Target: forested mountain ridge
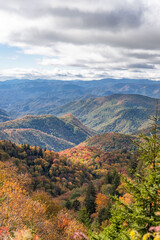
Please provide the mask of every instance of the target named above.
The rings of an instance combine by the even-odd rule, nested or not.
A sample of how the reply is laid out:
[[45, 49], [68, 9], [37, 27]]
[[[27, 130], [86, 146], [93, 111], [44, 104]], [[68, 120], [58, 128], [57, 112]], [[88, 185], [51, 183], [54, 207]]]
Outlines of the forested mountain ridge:
[[12, 80], [8, 81], [0, 82], [0, 106], [8, 112], [10, 113], [11, 117], [15, 118], [21, 117], [25, 115], [37, 115], [48, 114], [52, 108], [53, 111], [56, 107], [61, 106], [67, 103], [81, 99], [86, 99], [90, 97], [98, 97], [105, 96], [117, 93], [126, 94], [140, 94], [146, 96], [160, 98], [160, 83], [155, 81], [143, 80], [125, 79], [107, 79], [88, 81], [68, 81], [46, 80], [29, 80]]
[[116, 94], [112, 95], [98, 98], [90, 98], [86, 100], [81, 100], [73, 102], [57, 108], [57, 110], [54, 110], [54, 114], [57, 115], [65, 114], [68, 112], [70, 112], [76, 116], [82, 123], [98, 132], [115, 132], [128, 133], [130, 134], [138, 130], [144, 129], [150, 126], [150, 116], [154, 115], [155, 113], [156, 99], [139, 95], [129, 94]]
[[90, 129], [81, 123], [72, 113], [67, 113], [69, 114], [64, 115], [61, 117], [59, 118], [63, 121], [68, 125], [71, 125], [71, 123], [74, 127], [74, 131], [75, 133], [79, 131], [79, 129], [85, 134], [86, 134], [91, 136], [96, 134], [96, 132], [94, 130]]
[[134, 157], [133, 157], [136, 152], [137, 147], [135, 141], [141, 141], [137, 138], [129, 135], [125, 135], [120, 133], [106, 133], [104, 134], [96, 135], [87, 139], [87, 140], [72, 148], [64, 150], [60, 152], [60, 156], [64, 156], [68, 159], [73, 162], [80, 162], [93, 169], [95, 173], [100, 174], [108, 171], [109, 167], [114, 168], [121, 172], [126, 172], [128, 167], [132, 165], [132, 161], [134, 161]]
[[57, 152], [65, 149], [68, 148], [75, 146], [75, 144], [65, 140], [46, 133], [39, 130], [34, 129], [30, 128], [26, 128], [12, 129], [13, 128], [9, 129], [0, 130], [0, 138], [1, 140], [6, 139], [4, 140], [9, 140], [18, 144], [29, 144], [32, 146], [36, 145], [41, 147], [53, 150]]
[[[79, 144], [88, 138], [98, 133], [117, 132], [126, 134], [134, 134], [143, 131], [151, 126], [150, 116], [155, 114], [156, 99], [139, 95], [115, 94], [117, 95], [113, 95], [97, 98], [88, 98], [90, 99], [76, 101], [54, 109], [54, 113], [60, 117], [57, 117], [51, 114], [47, 115], [41, 115], [37, 116], [33, 115], [28, 115], [21, 118], [0, 123], [0, 139], [12, 140], [19, 144], [22, 143], [28, 143], [32, 145], [36, 145], [57, 151], [63, 150], [66, 148], [72, 147]], [[64, 142], [60, 141], [58, 145], [58, 139], [66, 140]], [[123, 136], [122, 141], [123, 143]]]
[[0, 139], [12, 140], [13, 141], [20, 144], [21, 143], [29, 144], [33, 146], [36, 145], [57, 151], [59, 151], [76, 145], [83, 141], [87, 138], [94, 135], [94, 131], [93, 131], [86, 127], [76, 118], [73, 115], [65, 116], [62, 118], [58, 118], [52, 115], [42, 115], [40, 116], [26, 116], [22, 118], [5, 122], [6, 123], [0, 123]]
[[136, 136], [127, 135], [119, 133], [103, 133], [105, 134], [96, 135], [92, 137], [89, 138], [83, 142], [79, 144], [79, 146], [84, 147], [94, 147], [99, 148], [104, 151], [107, 152], [108, 150], [108, 152], [116, 150], [127, 150], [132, 151], [130, 150], [135, 150], [136, 146], [137, 145], [133, 142], [139, 138], [134, 137]]

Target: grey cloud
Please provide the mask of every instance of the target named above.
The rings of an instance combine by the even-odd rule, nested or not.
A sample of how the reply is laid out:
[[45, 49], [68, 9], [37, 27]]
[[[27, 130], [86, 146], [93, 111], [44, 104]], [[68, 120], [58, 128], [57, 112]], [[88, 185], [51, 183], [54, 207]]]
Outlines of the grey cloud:
[[11, 34], [10, 39], [11, 42], [20, 42], [28, 44], [35, 45], [51, 46], [58, 42], [65, 43], [69, 43], [77, 45], [99, 44], [103, 44], [104, 46], [119, 47], [127, 49], [151, 50], [160, 50], [160, 33], [156, 31], [139, 31], [126, 33], [126, 35], [117, 32], [108, 34], [104, 31], [101, 32], [92, 30], [86, 32], [82, 31], [77, 32], [71, 31], [62, 30], [57, 28], [57, 32], [54, 28], [53, 30], [48, 29], [44, 30], [40, 30], [36, 28], [31, 28], [25, 30], [21, 32], [15, 32]]
[[[118, 7], [111, 11], [106, 11], [102, 9], [93, 12], [87, 11], [83, 11], [79, 9], [72, 9], [71, 5], [66, 8], [55, 7], [49, 8], [48, 4], [44, 5], [42, 0], [40, 6], [30, 8], [30, 11], [24, 11], [27, 17], [30, 13], [34, 16], [44, 16], [42, 17], [51, 16], [50, 26], [46, 26], [45, 30], [40, 27], [32, 27], [23, 31], [15, 31], [10, 34], [10, 42], [19, 42], [34, 45], [52, 46], [53, 44], [58, 42], [76, 44], [74, 45], [102, 44], [114, 47], [119, 47], [131, 49], [160, 49], [160, 33], [155, 30], [143, 28], [143, 23], [145, 26], [145, 20], [144, 16], [147, 8], [143, 5], [141, 1], [135, 6], [132, 4], [127, 4], [122, 8], [118, 8]], [[53, 29], [51, 26], [53, 21]], [[56, 23], [57, 27], [54, 27]]]
[[68, 7], [58, 7], [57, 3], [55, 3], [55, 7], [51, 6], [48, 1], [38, 0], [30, 1], [32, 0], [25, 1], [17, 0], [13, 1], [9, 0], [6, 2], [0, 2], [0, 8], [6, 10], [14, 12], [27, 18], [29, 17], [33, 19], [38, 18], [50, 16], [54, 18], [52, 19], [55, 21], [54, 17], [58, 17], [63, 18], [62, 27], [80, 28], [85, 29], [85, 28], [94, 29], [113, 29], [120, 30], [124, 28], [136, 28], [140, 26], [143, 22], [143, 16], [146, 9], [141, 1], [137, 4], [135, 0], [132, 4], [125, 1], [123, 7], [119, 7], [119, 1], [117, 0], [117, 7], [110, 11], [103, 10], [108, 1], [104, 0], [104, 7], [98, 8], [98, 4], [94, 3], [97, 7], [97, 11], [90, 11], [90, 4], [94, 4], [90, 1], [86, 1], [86, 6], [88, 6], [86, 11], [79, 8], [73, 8], [71, 2], [67, 4], [64, 0], [64, 6]]
[[149, 31], [145, 30], [141, 29], [141, 30], [134, 32], [128, 33], [127, 32], [125, 36], [120, 34], [116, 36], [116, 35], [108, 37], [108, 42], [110, 42], [110, 46], [117, 47], [122, 47], [127, 49], [131, 49], [148, 50], [159, 50], [160, 48], [160, 33], [155, 30], [156, 31], [148, 30]]
[[[143, 22], [143, 13], [144, 9], [140, 8], [137, 10], [138, 9], [127, 8], [121, 9], [117, 9], [110, 11], [103, 11], [103, 10], [95, 12], [87, 12], [81, 11], [77, 9], [61, 8], [57, 8], [53, 9], [50, 9], [49, 12], [54, 16], [58, 16], [64, 18], [64, 22], [63, 24], [69, 27], [74, 28], [79, 28], [104, 29], [109, 29], [113, 31], [113, 29], [120, 30], [126, 28], [136, 28], [140, 26]], [[66, 19], [69, 20], [65, 23]]]
[[[49, 6], [49, 4], [44, 4], [44, 2], [35, 0], [31, 3], [30, 1], [24, 2], [16, 1], [19, 7], [14, 7], [14, 5], [10, 3], [11, 4], [0, 3], [0, 7], [5, 10], [11, 11], [24, 17], [33, 19], [38, 18], [50, 16], [53, 18], [53, 21], [57, 21], [57, 24], [63, 28], [90, 29], [106, 29], [112, 31], [119, 31], [122, 29], [126, 29], [137, 28], [143, 24], [143, 17], [146, 10], [144, 6], [140, 1], [136, 8], [134, 4], [130, 4], [126, 3], [123, 7], [119, 8], [118, 7], [110, 11], [103, 10], [103, 7], [93, 12], [89, 11], [89, 6], [87, 11], [81, 10], [77, 8], [72, 8], [72, 4], [68, 4], [68, 7], [56, 7], [54, 8]], [[56, 17], [61, 18], [62, 22], [54, 18]], [[107, 4], [107, 1], [104, 1], [104, 5]], [[87, 5], [90, 1], [86, 1]]]
[[131, 57], [141, 59], [149, 59], [153, 60], [159, 58], [160, 56], [160, 54], [150, 53], [146, 53], [148, 52], [144, 53], [138, 52], [140, 53], [129, 53], [125, 54], [129, 57]]
[[129, 63], [128, 68], [132, 68], [143, 69], [155, 69], [155, 66], [151, 64], [140, 63], [136, 63], [134, 64], [130, 64]]
[[81, 74], [77, 74], [77, 75], [74, 76], [80, 78], [81, 78], [85, 77]]
[[86, 37], [85, 39], [80, 36], [59, 31], [52, 30], [54, 31], [48, 30], [39, 30], [35, 28], [31, 28], [24, 32], [18, 32], [13, 33], [10, 37], [11, 41], [21, 42], [33, 45], [41, 46], [42, 45], [47, 46], [51, 46], [55, 43], [60, 42], [64, 43], [83, 44], [89, 43], [91, 41], [86, 41]]

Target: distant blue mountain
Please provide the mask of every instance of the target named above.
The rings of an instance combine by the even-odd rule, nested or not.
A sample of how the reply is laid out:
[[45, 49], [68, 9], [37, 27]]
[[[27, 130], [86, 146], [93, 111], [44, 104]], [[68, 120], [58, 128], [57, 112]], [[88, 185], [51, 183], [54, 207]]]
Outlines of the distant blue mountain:
[[29, 114], [38, 115], [47, 113], [54, 110], [58, 107], [71, 102], [92, 97], [94, 98], [99, 97], [106, 96], [114, 94], [138, 94], [150, 97], [160, 98], [160, 81], [151, 81], [147, 79], [114, 79], [108, 78], [106, 79], [97, 80], [89, 81], [84, 81], [76, 80], [72, 81], [46, 80], [42, 79], [32, 80], [25, 79], [21, 80], [17, 80], [17, 79], [0, 82], [0, 107], [8, 112], [14, 118], [20, 117]]

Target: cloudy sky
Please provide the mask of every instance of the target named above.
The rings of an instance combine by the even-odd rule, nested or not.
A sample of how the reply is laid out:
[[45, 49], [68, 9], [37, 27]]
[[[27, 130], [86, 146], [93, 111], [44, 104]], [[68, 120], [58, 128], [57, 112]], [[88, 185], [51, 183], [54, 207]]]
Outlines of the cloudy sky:
[[37, 78], [58, 79], [86, 79], [84, 80], [98, 79], [110, 77], [115, 78], [146, 78], [160, 81], [160, 1], [156, 0], [29, 0], [25, 1], [19, 0], [0, 0], [0, 80], [15, 78], [26, 78], [33, 79]]

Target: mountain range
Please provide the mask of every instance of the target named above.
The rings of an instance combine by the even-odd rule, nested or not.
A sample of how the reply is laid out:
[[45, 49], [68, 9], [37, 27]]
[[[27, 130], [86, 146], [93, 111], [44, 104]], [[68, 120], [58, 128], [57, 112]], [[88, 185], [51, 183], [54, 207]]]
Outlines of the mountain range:
[[116, 94], [138, 94], [151, 97], [160, 98], [160, 82], [156, 81], [152, 81], [145, 79], [140, 80], [130, 79], [107, 79], [88, 81], [70, 81], [48, 80], [43, 80], [39, 79], [35, 80], [29, 80], [12, 80], [0, 82], [0, 107], [8, 112], [12, 118], [16, 118], [21, 117], [27, 115], [40, 115], [47, 114], [54, 111], [54, 109], [67, 103], [75, 101], [82, 99], [94, 98]]
[[[38, 146], [56, 151], [60, 151], [67, 148], [71, 148], [81, 143], [85, 147], [89, 145], [97, 147], [95, 143], [100, 144], [105, 138], [106, 144], [102, 150], [106, 151], [107, 146], [111, 150], [114, 146], [113, 137], [124, 144], [122, 135], [109, 135], [105, 135], [106, 134], [114, 132], [126, 134], [136, 134], [142, 131], [150, 132], [151, 121], [149, 117], [155, 115], [155, 111], [157, 99], [153, 97], [160, 97], [160, 83], [155, 81], [127, 79], [106, 79], [91, 81], [69, 81], [47, 80], [36, 79], [38, 80], [13, 80], [0, 82], [0, 139], [10, 140], [19, 144], [23, 143]], [[129, 136], [126, 142], [130, 143]], [[108, 142], [113, 142], [113, 145]]]
[[[50, 112], [54, 114], [44, 115], [28, 115], [17, 119], [11, 120], [8, 114], [2, 110], [0, 112], [2, 116], [0, 126], [0, 139], [10, 140], [18, 144], [24, 143], [25, 144], [35, 145], [53, 150], [58, 151], [73, 147], [88, 139], [83, 145], [88, 146], [86, 142], [90, 143], [98, 140], [99, 145], [103, 139], [109, 139], [106, 143], [106, 147], [110, 146], [109, 141], [115, 144], [113, 138], [118, 139], [119, 143], [122, 142], [125, 146], [122, 135], [112, 135], [112, 138], [105, 135], [96, 136], [91, 139], [89, 138], [100, 133], [106, 133], [117, 132], [125, 134], [135, 134], [146, 130], [150, 132], [151, 123], [150, 116], [155, 115], [156, 99], [140, 95], [126, 94], [115, 94], [109, 96], [79, 100], [65, 104], [54, 109], [54, 111], [50, 110]], [[131, 141], [129, 136], [126, 141], [128, 145]], [[106, 151], [105, 146], [102, 150]]]

